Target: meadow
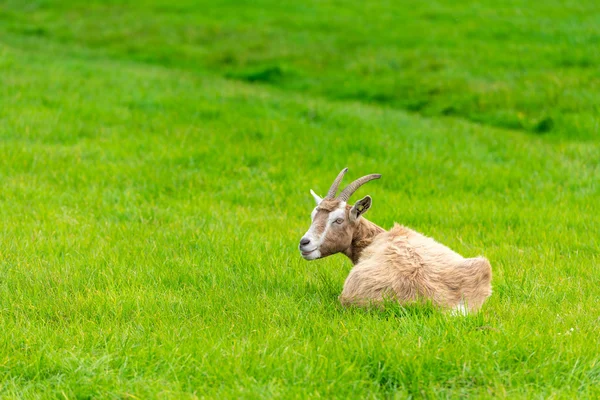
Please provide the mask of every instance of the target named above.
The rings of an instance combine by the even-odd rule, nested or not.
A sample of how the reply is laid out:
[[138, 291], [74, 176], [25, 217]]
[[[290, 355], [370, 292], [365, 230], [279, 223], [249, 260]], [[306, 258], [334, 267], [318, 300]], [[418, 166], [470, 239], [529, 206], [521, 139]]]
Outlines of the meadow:
[[[0, 397], [5, 398], [489, 398], [600, 398], [600, 132], [600, 51], [600, 7], [594, 1], [422, 2], [256, 1], [0, 0]], [[397, 221], [430, 236], [468, 257], [485, 255], [493, 265], [493, 294], [478, 315], [455, 318], [430, 307], [390, 307], [384, 311], [343, 308], [336, 299], [352, 264], [341, 254], [309, 263], [301, 258], [296, 245], [310, 224], [311, 188], [323, 196], [341, 168], [349, 167], [348, 180], [370, 173], [382, 173], [382, 179], [366, 184], [354, 197], [371, 194], [374, 205], [365, 217], [388, 229]]]

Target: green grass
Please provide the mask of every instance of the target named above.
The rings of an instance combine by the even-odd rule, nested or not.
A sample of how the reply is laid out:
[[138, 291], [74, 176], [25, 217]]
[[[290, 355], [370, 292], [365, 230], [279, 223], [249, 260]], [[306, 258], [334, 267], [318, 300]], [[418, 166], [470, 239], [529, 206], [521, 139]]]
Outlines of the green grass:
[[600, 87], [597, 70], [600, 59], [600, 6], [596, 0], [498, 1], [404, 1], [400, 7], [396, 1], [363, 2], [359, 1], [311, 0], [293, 3], [269, 0], [243, 1], [152, 0], [148, 1], [72, 0], [42, 1], [3, 0], [7, 11], [3, 19], [8, 34], [33, 37], [46, 37], [62, 43], [93, 48], [110, 56], [193, 70], [208, 69], [220, 75], [251, 82], [258, 82], [335, 99], [355, 100], [400, 108], [428, 116], [451, 115], [492, 126], [508, 128], [566, 140], [587, 140], [599, 137]]
[[[440, 2], [429, 5], [380, 3], [361, 9], [360, 3], [306, 2], [301, 5], [223, 2], [209, 7], [191, 2], [3, 1], [0, 9], [0, 396], [10, 398], [346, 398], [423, 397], [594, 398], [600, 396], [599, 173], [597, 46], [599, 16], [592, 3], [546, 2], [531, 6]], [[395, 220], [436, 238], [466, 256], [485, 255], [492, 262], [494, 293], [478, 316], [453, 318], [427, 307], [373, 311], [342, 308], [336, 300], [351, 265], [342, 255], [309, 263], [301, 259], [295, 246], [308, 226], [313, 202], [308, 189], [324, 194], [339, 169], [350, 166], [349, 180], [367, 173], [383, 173], [382, 179], [368, 184], [357, 194], [372, 194], [374, 205], [366, 217], [389, 229]], [[550, 128], [535, 127], [543, 118], [550, 118]], [[426, 107], [410, 106], [423, 97]], [[396, 71], [388, 60], [400, 60]]]

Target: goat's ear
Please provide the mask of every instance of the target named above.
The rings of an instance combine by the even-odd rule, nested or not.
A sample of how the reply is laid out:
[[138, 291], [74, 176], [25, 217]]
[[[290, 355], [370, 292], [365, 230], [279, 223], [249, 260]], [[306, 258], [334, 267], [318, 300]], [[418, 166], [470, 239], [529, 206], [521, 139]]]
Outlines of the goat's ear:
[[370, 196], [367, 195], [362, 199], [356, 202], [350, 211], [350, 217], [352, 221], [356, 220], [370, 208], [372, 204], [372, 200]]
[[319, 196], [311, 189], [310, 192], [314, 199], [317, 205], [319, 205], [322, 201], [323, 199]]

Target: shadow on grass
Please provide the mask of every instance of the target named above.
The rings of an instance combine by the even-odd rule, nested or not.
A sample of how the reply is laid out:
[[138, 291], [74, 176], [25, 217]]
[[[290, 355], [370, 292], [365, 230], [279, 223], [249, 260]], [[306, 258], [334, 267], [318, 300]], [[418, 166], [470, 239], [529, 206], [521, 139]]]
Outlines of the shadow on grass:
[[298, 72], [297, 71], [283, 65], [264, 65], [257, 67], [246, 69], [240, 71], [230, 72], [224, 75], [226, 78], [239, 80], [251, 83], [258, 83], [276, 85], [283, 83], [283, 81], [292, 79], [298, 76]]
[[437, 324], [441, 330], [459, 330], [466, 333], [483, 334], [487, 334], [501, 331], [489, 323], [485, 312], [474, 313], [465, 315], [459, 314], [453, 314], [450, 310], [439, 307], [428, 300], [419, 301], [406, 304], [402, 304], [392, 299], [388, 299], [383, 302], [366, 306], [344, 306], [339, 304], [338, 310], [349, 315], [360, 315], [367, 316], [372, 319], [385, 321], [396, 320], [400, 321], [405, 320], [410, 320], [410, 323], [421, 324]]
[[[417, 301], [403, 304], [391, 298], [383, 301], [365, 305], [339, 305], [339, 308], [350, 314], [361, 314], [384, 320], [395, 319], [414, 318], [419, 319], [424, 318], [441, 317], [447, 314], [444, 310], [434, 304], [430, 301]], [[336, 296], [336, 301], [340, 301]]]

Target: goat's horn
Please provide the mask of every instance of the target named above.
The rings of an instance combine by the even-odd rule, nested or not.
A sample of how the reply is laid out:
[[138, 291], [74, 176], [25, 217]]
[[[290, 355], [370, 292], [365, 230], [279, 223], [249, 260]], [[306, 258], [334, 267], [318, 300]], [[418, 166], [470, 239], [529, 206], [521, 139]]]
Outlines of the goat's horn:
[[361, 186], [369, 181], [380, 178], [382, 176], [379, 174], [371, 174], [366, 176], [365, 176], [356, 180], [346, 187], [341, 193], [338, 198], [338, 199], [342, 201], [347, 202], [357, 189]]
[[348, 169], [349, 168], [344, 168], [338, 175], [332, 184], [327, 194], [326, 198], [330, 199], [334, 199], [339, 185]]

